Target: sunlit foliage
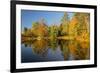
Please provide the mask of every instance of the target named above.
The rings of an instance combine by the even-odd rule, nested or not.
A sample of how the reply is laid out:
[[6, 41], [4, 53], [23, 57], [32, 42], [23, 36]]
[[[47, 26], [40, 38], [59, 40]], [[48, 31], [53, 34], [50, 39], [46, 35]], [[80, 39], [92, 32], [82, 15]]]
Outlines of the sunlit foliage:
[[32, 25], [32, 26], [33, 27], [29, 28], [24, 27], [24, 32], [23, 30], [22, 38], [23, 36], [25, 37], [30, 36], [34, 39], [40, 40], [41, 39], [52, 39], [50, 40], [54, 39], [58, 39], [69, 40], [76, 40], [80, 42], [86, 41], [84, 42], [89, 42], [89, 36], [90, 38], [89, 34], [90, 36], [90, 30], [89, 32], [90, 28], [89, 29], [90, 25], [90, 20], [89, 16], [90, 17], [89, 13], [78, 13], [78, 12], [73, 15], [72, 19], [67, 18], [69, 17], [67, 12], [64, 12], [64, 16], [63, 14], [60, 25], [54, 24], [53, 24], [49, 26], [48, 27], [45, 21], [45, 19], [41, 19], [37, 22], [33, 22]]

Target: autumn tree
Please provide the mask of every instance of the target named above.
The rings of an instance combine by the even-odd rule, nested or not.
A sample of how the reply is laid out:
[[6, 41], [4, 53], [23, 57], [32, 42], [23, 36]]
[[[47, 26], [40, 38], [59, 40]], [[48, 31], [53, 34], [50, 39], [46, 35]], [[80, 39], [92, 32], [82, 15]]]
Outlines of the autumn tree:
[[77, 36], [77, 28], [79, 25], [78, 24], [78, 20], [74, 17], [70, 20], [69, 27], [69, 33], [68, 31], [69, 35], [70, 38], [70, 36], [74, 38], [75, 37]]
[[86, 31], [87, 32], [89, 28], [87, 23], [88, 23], [87, 19], [85, 18], [88, 17], [88, 13], [76, 13], [75, 16], [78, 21], [78, 25], [77, 29], [80, 30], [78, 32], [79, 36], [81, 33]]
[[74, 29], [77, 29], [77, 33], [78, 39], [80, 38], [82, 42], [82, 38], [84, 40], [89, 40], [89, 14], [87, 13], [75, 13], [75, 16], [74, 16], [78, 22], [76, 28]]
[[34, 32], [34, 36], [35, 34], [38, 38], [39, 35], [39, 37], [48, 36], [48, 32], [47, 28], [48, 28], [46, 24], [45, 24], [43, 20], [41, 20], [37, 23], [39, 24], [34, 24], [37, 26], [33, 29], [36, 30]]

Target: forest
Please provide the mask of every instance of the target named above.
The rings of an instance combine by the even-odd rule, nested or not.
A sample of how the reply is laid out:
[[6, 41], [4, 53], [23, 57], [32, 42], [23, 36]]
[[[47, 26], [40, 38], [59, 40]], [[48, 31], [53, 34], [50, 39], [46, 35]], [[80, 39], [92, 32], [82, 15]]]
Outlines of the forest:
[[70, 18], [69, 20], [67, 12], [64, 12], [63, 17], [62, 17], [60, 25], [53, 24], [50, 26], [47, 25], [45, 21], [45, 19], [41, 19], [37, 22], [33, 22], [32, 25], [32, 27], [30, 28], [24, 27], [24, 30], [21, 32], [22, 40], [23, 41], [40, 40], [43, 39], [52, 40], [56, 40], [54, 39], [61, 40], [75, 40], [81, 42], [89, 42], [90, 38], [89, 39], [90, 35], [90, 17], [89, 13], [80, 13], [78, 12], [74, 13], [74, 15], [71, 20]]

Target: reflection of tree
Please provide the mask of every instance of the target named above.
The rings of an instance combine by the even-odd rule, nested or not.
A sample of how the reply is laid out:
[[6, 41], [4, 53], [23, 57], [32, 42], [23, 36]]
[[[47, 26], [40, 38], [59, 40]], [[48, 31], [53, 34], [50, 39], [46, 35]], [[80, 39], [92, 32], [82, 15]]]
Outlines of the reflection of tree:
[[25, 47], [31, 47], [33, 41], [23, 41], [22, 44], [24, 44]]
[[40, 54], [41, 55], [45, 54], [48, 46], [48, 41], [46, 40], [37, 40], [33, 42], [31, 47], [32, 47], [33, 52], [37, 53], [35, 54]]
[[[81, 44], [85, 45], [82, 43], [80, 43], [76, 41], [77, 42], [73, 41], [70, 41], [68, 46], [72, 55], [74, 56], [74, 58], [79, 60], [86, 59], [89, 57], [89, 47], [85, 46], [83, 49], [82, 45], [79, 44]], [[87, 44], [87, 43], [86, 42], [86, 44]]]
[[82, 48], [81, 50], [83, 51], [83, 54], [85, 59], [89, 59], [90, 57], [90, 48], [89, 50], [90, 46], [90, 43], [88, 42], [82, 42], [78, 43], [81, 49]]
[[62, 52], [62, 54], [64, 58], [64, 60], [68, 60], [69, 54], [70, 53], [68, 47], [68, 41], [60, 41], [59, 45]]
[[26, 41], [21, 43], [24, 44], [25, 47], [31, 47], [34, 54], [35, 53], [39, 55], [44, 55], [46, 52], [48, 48], [48, 41], [46, 40], [34, 40], [30, 41]]
[[85, 42], [73, 41], [60, 40], [58, 41], [57, 39], [53, 40], [45, 40], [43, 39], [39, 40], [35, 40], [33, 41], [21, 42], [24, 43], [26, 47], [31, 47], [34, 54], [35, 53], [39, 55], [46, 56], [48, 48], [49, 49], [51, 49], [54, 53], [58, 47], [60, 48], [62, 55], [64, 59], [65, 60], [69, 60], [69, 57], [71, 53], [73, 57], [73, 58], [77, 60], [89, 59], [90, 58], [89, 54], [90, 55], [89, 51], [91, 51], [89, 49], [90, 45], [89, 47], [89, 42]]
[[57, 39], [52, 39], [54, 40], [50, 39], [49, 42], [49, 48], [51, 48], [53, 52], [56, 51], [57, 47], [58, 47], [58, 43]]

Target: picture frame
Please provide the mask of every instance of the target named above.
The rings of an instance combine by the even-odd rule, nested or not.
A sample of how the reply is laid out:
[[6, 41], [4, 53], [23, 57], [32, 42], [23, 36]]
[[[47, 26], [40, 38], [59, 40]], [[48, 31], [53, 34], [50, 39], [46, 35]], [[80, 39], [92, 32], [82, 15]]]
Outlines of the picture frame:
[[[11, 58], [10, 65], [11, 63], [10, 70], [12, 72], [21, 72], [38, 71], [50, 70], [73, 69], [86, 68], [97, 67], [97, 6], [93, 5], [70, 4], [54, 3], [41, 2], [25, 1], [11, 1], [11, 38], [10, 36], [11, 42]], [[47, 12], [51, 14], [51, 12], [69, 12], [70, 15], [70, 12], [76, 13], [80, 13], [80, 15], [85, 13], [89, 14], [90, 21], [89, 24], [89, 42], [90, 42], [89, 46], [88, 59], [86, 55], [84, 59], [83, 55], [82, 57], [80, 57], [81, 53], [77, 58], [77, 54], [73, 60], [72, 58], [74, 57], [68, 57], [67, 60], [59, 60], [58, 57], [56, 62], [56, 58], [55, 60], [54, 58], [52, 63], [50, 58], [50, 60], [47, 60], [44, 61], [44, 58], [43, 59], [44, 62], [42, 62], [41, 62], [42, 60], [31, 62], [31, 60], [29, 61], [30, 60], [26, 58], [27, 56], [23, 57], [25, 58], [25, 60], [21, 58], [24, 58], [20, 55], [24, 55], [22, 53], [23, 50], [21, 50], [22, 45], [21, 44], [23, 37], [21, 34], [22, 34], [24, 23], [23, 21], [25, 21], [23, 17], [25, 10], [27, 11], [25, 12], [31, 11], [31, 12], [29, 12], [30, 15], [32, 11], [34, 12], [37, 11], [36, 13], [41, 12], [43, 13], [43, 10], [46, 14]], [[36, 38], [36, 39], [40, 40], [41, 39], [40, 37]], [[82, 55], [86, 54], [86, 52], [81, 52], [83, 53]], [[37, 29], [33, 30], [37, 32], [38, 32]], [[77, 36], [79, 40], [80, 37]], [[46, 15], [49, 17], [49, 14]], [[58, 39], [62, 39], [60, 38], [58, 37]], [[47, 43], [46, 41], [45, 46]], [[30, 18], [26, 17], [28, 18], [27, 20]], [[69, 27], [73, 27], [71, 26], [69, 26]], [[71, 60], [71, 61], [69, 60], [70, 58]], [[73, 21], [72, 24], [74, 23]], [[72, 52], [74, 51], [69, 51]], [[59, 16], [58, 14], [57, 16]], [[36, 17], [38, 17], [37, 15]], [[72, 29], [69, 32], [73, 29], [69, 28]], [[35, 33], [37, 34], [39, 33]], [[33, 19], [34, 21], [34, 18]], [[74, 24], [73, 26], [74, 27]], [[39, 44], [40, 46], [40, 43]], [[42, 46], [43, 48], [43, 45]], [[84, 48], [84, 45], [83, 46]]]

